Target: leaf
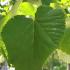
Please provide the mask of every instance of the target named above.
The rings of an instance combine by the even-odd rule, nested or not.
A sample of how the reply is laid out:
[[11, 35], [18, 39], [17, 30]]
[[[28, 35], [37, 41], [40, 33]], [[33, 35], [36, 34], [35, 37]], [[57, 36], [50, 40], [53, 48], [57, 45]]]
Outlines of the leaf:
[[18, 15], [26, 15], [33, 16], [34, 18], [36, 10], [35, 9], [31, 3], [27, 2], [24, 2], [20, 4], [18, 9], [17, 12]]
[[66, 27], [64, 36], [59, 48], [63, 51], [67, 53], [68, 54], [70, 54], [70, 18], [67, 18], [66, 21]]
[[54, 0], [41, 0], [43, 5], [48, 5]]
[[3, 40], [5, 43], [6, 47], [8, 51], [9, 59], [9, 61], [15, 65], [16, 69], [17, 70], [42, 70], [42, 66], [46, 59], [53, 51], [54, 50], [58, 47], [60, 40], [61, 39], [64, 32], [65, 24], [64, 26], [65, 21], [63, 20], [65, 20], [63, 11], [60, 9], [58, 9], [54, 10], [48, 7], [44, 7], [43, 6], [39, 7], [36, 14], [35, 21], [33, 21], [33, 20], [29, 18], [25, 18], [24, 16], [16, 16], [8, 21], [8, 22], [5, 26], [2, 31], [2, 36]]

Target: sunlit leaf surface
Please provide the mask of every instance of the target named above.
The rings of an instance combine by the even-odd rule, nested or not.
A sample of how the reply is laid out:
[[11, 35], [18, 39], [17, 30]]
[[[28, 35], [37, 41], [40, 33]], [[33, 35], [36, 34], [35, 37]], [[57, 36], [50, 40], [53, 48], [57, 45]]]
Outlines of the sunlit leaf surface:
[[69, 17], [66, 21], [66, 28], [65, 33], [63, 37], [63, 39], [60, 45], [60, 49], [67, 53], [68, 54], [70, 54], [70, 19]]
[[24, 2], [20, 4], [18, 9], [17, 12], [18, 15], [26, 15], [33, 16], [34, 18], [36, 10], [35, 9], [33, 5], [33, 4], [26, 2]]

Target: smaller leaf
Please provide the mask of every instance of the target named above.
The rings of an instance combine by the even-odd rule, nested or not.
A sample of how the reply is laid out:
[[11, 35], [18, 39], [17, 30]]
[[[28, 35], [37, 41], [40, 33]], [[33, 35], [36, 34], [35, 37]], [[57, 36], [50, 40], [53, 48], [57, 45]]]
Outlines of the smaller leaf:
[[54, 0], [41, 0], [43, 5], [48, 5]]
[[17, 14], [22, 15], [24, 15], [35, 16], [36, 9], [35, 9], [31, 3], [27, 2], [22, 2], [24, 3], [21, 3], [17, 11]]

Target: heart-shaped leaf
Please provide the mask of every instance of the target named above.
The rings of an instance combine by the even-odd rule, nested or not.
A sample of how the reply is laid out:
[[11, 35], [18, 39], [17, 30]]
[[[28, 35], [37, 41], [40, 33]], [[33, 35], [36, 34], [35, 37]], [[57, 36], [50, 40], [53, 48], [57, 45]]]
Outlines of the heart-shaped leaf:
[[59, 44], [60, 40], [61, 39], [64, 32], [65, 24], [65, 20], [63, 11], [60, 9], [58, 9], [54, 10], [48, 7], [44, 7], [42, 6], [38, 8], [35, 19], [34, 21], [29, 18], [25, 18], [24, 16], [16, 16], [8, 21], [8, 22], [5, 26], [2, 31], [2, 35], [3, 41], [4, 41], [9, 54], [9, 61], [15, 65], [16, 69], [17, 70], [41, 70], [42, 68], [42, 66], [44, 62], [49, 55], [50, 54], [54, 51], [53, 50], [57, 48]]

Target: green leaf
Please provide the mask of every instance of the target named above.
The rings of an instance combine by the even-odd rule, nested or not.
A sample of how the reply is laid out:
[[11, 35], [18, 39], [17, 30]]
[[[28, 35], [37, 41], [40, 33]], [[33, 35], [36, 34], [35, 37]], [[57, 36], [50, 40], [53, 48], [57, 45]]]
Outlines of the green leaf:
[[66, 28], [64, 36], [59, 48], [68, 54], [70, 54], [70, 19], [69, 17], [66, 21]]
[[43, 5], [48, 5], [54, 0], [41, 0]]
[[42, 66], [44, 63], [47, 57], [58, 47], [60, 40], [61, 39], [64, 32], [65, 24], [64, 26], [65, 21], [63, 20], [65, 20], [63, 11], [60, 9], [58, 9], [54, 10], [48, 7], [44, 7], [42, 6], [40, 7], [39, 7], [36, 14], [35, 21], [32, 20], [32, 19], [24, 17], [25, 16], [16, 16], [8, 21], [8, 22], [3, 29], [2, 34], [3, 41], [5, 42], [6, 47], [8, 51], [9, 59], [9, 61], [15, 65], [16, 69], [17, 70], [42, 70]]
[[17, 13], [19, 15], [28, 15], [34, 17], [35, 17], [35, 14], [36, 10], [32, 4], [28, 2], [24, 2], [20, 4], [18, 8]]

